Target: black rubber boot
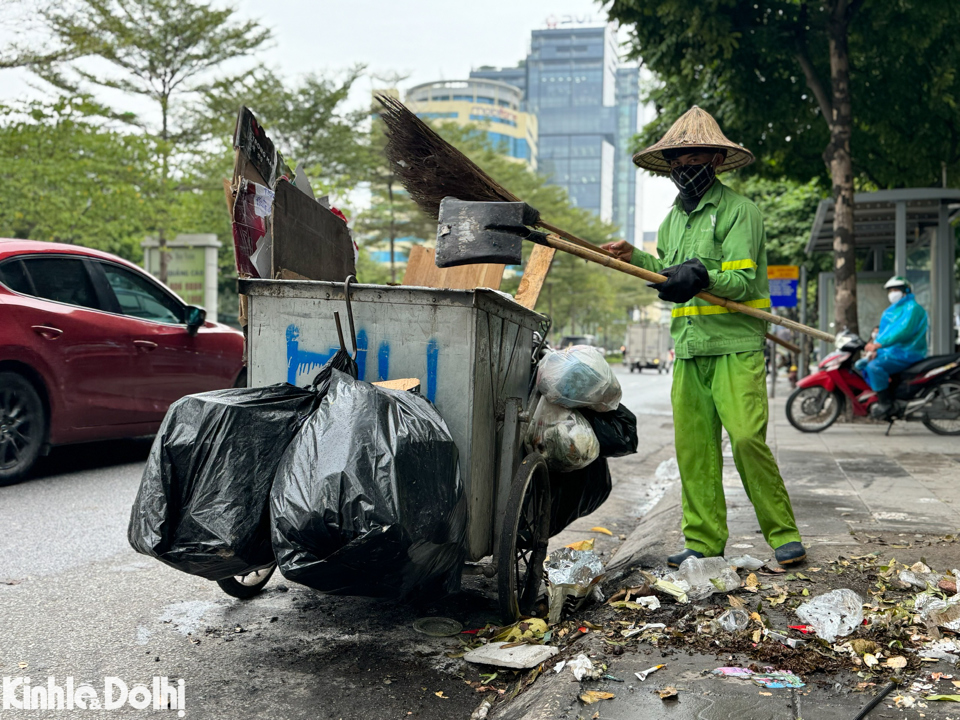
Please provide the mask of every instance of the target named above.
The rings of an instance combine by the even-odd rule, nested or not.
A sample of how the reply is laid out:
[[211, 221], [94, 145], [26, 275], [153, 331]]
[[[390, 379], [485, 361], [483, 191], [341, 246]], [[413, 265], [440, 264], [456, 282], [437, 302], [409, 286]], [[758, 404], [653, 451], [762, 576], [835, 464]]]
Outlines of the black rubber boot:
[[690, 557], [703, 558], [703, 554], [690, 549], [684, 549], [682, 552], [669, 556], [667, 560], [668, 566], [672, 568], [678, 568], [682, 562]]
[[877, 392], [877, 401], [871, 408], [871, 416], [877, 419], [887, 419], [893, 407], [893, 401], [892, 394], [889, 388]]
[[806, 551], [801, 542], [789, 542], [775, 549], [775, 556], [778, 563], [782, 566], [792, 565], [802, 563], [806, 558]]

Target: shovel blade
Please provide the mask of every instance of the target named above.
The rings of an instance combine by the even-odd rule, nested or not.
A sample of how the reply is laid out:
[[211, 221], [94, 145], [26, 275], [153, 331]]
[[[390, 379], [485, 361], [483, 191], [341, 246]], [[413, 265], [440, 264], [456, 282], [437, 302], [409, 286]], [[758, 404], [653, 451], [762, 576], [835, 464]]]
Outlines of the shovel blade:
[[509, 265], [521, 264], [522, 259], [522, 242], [531, 232], [528, 226], [536, 223], [539, 219], [538, 212], [523, 202], [482, 202], [462, 201], [452, 197], [446, 197], [441, 201], [438, 224], [435, 260], [436, 266], [441, 268], [480, 263], [495, 263]]

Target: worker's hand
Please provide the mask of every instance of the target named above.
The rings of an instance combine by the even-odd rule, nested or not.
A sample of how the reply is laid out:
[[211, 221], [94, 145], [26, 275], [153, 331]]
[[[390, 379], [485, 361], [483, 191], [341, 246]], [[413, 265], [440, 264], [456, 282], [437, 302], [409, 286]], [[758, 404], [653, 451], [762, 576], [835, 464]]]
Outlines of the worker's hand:
[[618, 260], [629, 263], [632, 257], [634, 247], [625, 240], [620, 240], [602, 245], [601, 248], [609, 252], [613, 253]]
[[666, 276], [667, 280], [661, 283], [647, 285], [658, 290], [660, 299], [678, 304], [687, 302], [700, 292], [706, 289], [709, 284], [709, 275], [707, 270], [698, 258], [693, 258], [679, 265], [664, 269], [661, 273]]
[[882, 346], [875, 342], [870, 342], [864, 348], [865, 352], [869, 353], [873, 353]]

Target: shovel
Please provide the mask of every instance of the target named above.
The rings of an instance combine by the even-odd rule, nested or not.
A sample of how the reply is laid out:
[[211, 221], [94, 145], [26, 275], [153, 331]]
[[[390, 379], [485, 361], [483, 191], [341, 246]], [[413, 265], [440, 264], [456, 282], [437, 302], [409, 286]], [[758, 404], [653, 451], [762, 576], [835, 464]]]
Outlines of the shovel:
[[[452, 197], [445, 197], [440, 204], [436, 249], [436, 265], [441, 268], [476, 263], [496, 263], [514, 265], [522, 263], [522, 241], [526, 240], [551, 247], [653, 283], [665, 282], [666, 277], [619, 260], [600, 248], [563, 238], [558, 232], [545, 233], [529, 228], [539, 222], [539, 213], [524, 202], [480, 202], [462, 201]], [[797, 331], [830, 343], [836, 341], [834, 336], [780, 316], [702, 291], [696, 297], [715, 305]], [[783, 345], [780, 339], [768, 333], [767, 338]]]

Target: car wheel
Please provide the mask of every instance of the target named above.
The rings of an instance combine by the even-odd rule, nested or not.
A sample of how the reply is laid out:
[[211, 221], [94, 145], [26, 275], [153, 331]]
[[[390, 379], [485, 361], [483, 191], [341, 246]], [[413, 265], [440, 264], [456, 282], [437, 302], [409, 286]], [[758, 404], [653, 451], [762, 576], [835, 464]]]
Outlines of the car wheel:
[[0, 376], [0, 485], [16, 482], [25, 476], [33, 466], [40, 454], [46, 435], [46, 420], [44, 407], [40, 397], [33, 385], [19, 373], [3, 372]]

